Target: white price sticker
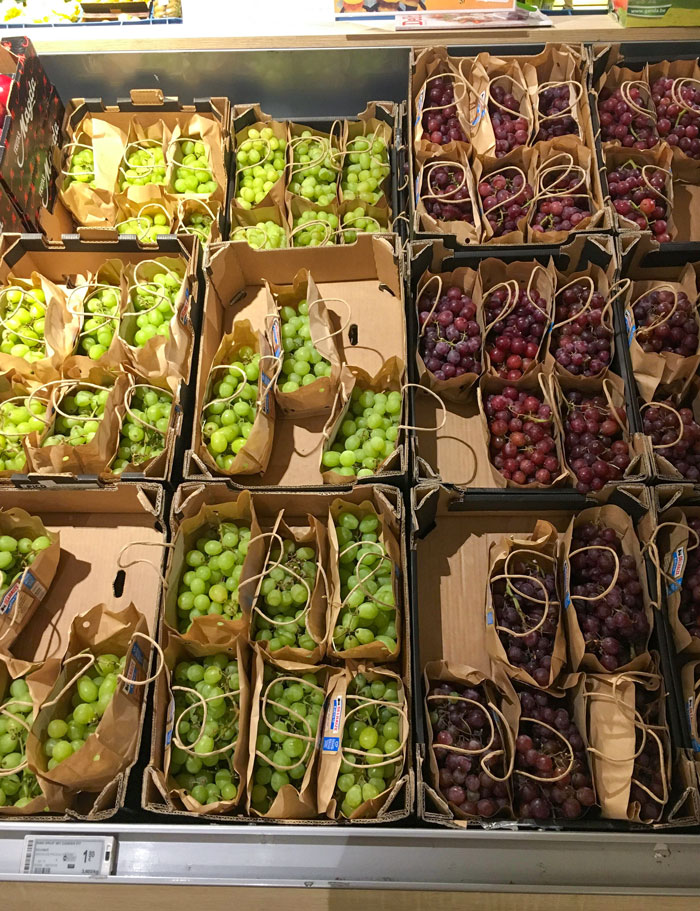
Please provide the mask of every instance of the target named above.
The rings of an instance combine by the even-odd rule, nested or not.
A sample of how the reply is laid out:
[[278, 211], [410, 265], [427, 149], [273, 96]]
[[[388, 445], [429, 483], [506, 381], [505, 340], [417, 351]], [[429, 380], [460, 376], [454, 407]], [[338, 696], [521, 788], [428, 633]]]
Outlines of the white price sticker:
[[115, 849], [115, 838], [110, 836], [78, 838], [70, 836], [55, 836], [47, 837], [28, 835], [25, 839], [21, 872], [26, 875], [85, 876], [108, 876], [112, 871]]

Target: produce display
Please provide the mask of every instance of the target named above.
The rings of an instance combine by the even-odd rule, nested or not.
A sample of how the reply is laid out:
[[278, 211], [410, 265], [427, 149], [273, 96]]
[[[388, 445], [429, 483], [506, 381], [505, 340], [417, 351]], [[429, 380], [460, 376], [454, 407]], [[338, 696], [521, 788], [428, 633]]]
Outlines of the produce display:
[[47, 346], [45, 336], [45, 325], [47, 309], [47, 303], [44, 291], [40, 286], [29, 289], [15, 286], [3, 288], [0, 292], [0, 323], [2, 330], [0, 334], [0, 352], [24, 359], [30, 364], [47, 357]]
[[175, 141], [175, 165], [172, 188], [176, 194], [192, 194], [209, 196], [216, 191], [217, 185], [211, 170], [211, 166], [204, 143], [190, 138], [183, 138]]
[[[141, 348], [157, 335], [170, 338], [170, 322], [175, 313], [175, 306], [182, 283], [182, 277], [169, 270], [155, 273], [151, 281], [143, 281], [137, 277], [130, 291], [131, 313], [135, 314], [135, 330], [132, 338], [125, 338], [129, 343]], [[125, 323], [120, 324], [120, 331]]]
[[257, 413], [258, 387], [260, 368], [260, 355], [248, 346], [243, 346], [238, 350], [236, 358], [229, 366], [215, 372], [209, 400], [204, 405], [202, 419], [202, 435], [206, 446], [219, 467], [225, 471], [230, 470], [235, 457], [245, 444], [252, 430]]
[[95, 360], [99, 360], [108, 350], [116, 333], [119, 324], [120, 290], [115, 287], [100, 287], [87, 294], [83, 301], [84, 317], [76, 354], [84, 354]]
[[78, 384], [72, 390], [62, 396], [57, 406], [54, 423], [40, 445], [47, 447], [63, 444], [74, 446], [81, 446], [91, 442], [94, 438], [104, 415], [105, 407], [110, 392], [110, 388]]
[[22, 808], [41, 795], [41, 788], [34, 773], [27, 768], [26, 755], [26, 739], [35, 715], [35, 708], [29, 687], [24, 677], [18, 677], [9, 684], [9, 692], [0, 706], [0, 768], [3, 773], [0, 777], [0, 807], [4, 806]]
[[169, 427], [174, 398], [170, 393], [153, 386], [140, 384], [134, 386], [121, 429], [117, 456], [111, 468], [117, 474], [121, 474], [128, 465], [139, 466], [156, 458], [164, 451], [166, 437]]
[[270, 549], [266, 570], [261, 583], [259, 595], [251, 626], [251, 638], [258, 642], [265, 642], [272, 654], [284, 647], [299, 648], [312, 652], [316, 644], [308, 629], [308, 613], [311, 606], [311, 597], [316, 581], [318, 555], [312, 545], [297, 545], [294, 540], [284, 539], [279, 543], [275, 541]]
[[351, 405], [330, 448], [322, 457], [323, 466], [347, 477], [370, 477], [375, 473], [379, 464], [395, 450], [399, 432], [399, 425], [402, 407], [402, 397], [399, 391], [380, 392], [376, 393], [370, 390], [363, 390], [356, 386], [351, 395]]
[[331, 376], [331, 363], [321, 355], [312, 342], [309, 315], [309, 303], [305, 300], [301, 300], [296, 307], [284, 306], [280, 309], [282, 345], [285, 356], [282, 363], [281, 374], [278, 382], [283, 393], [295, 392], [302, 387], [309, 385], [319, 378]]
[[238, 186], [236, 201], [242, 209], [249, 209], [261, 202], [272, 187], [284, 174], [286, 159], [286, 140], [275, 136], [274, 131], [268, 127], [259, 130], [252, 127], [247, 130], [246, 136], [239, 144], [236, 156], [236, 162]]

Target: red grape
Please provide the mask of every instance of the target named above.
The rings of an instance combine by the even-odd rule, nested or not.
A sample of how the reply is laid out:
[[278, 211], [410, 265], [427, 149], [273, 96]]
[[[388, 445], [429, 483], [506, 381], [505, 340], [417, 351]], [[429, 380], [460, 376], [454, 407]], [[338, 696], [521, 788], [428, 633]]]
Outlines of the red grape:
[[675, 291], [669, 286], [660, 285], [637, 299], [632, 308], [636, 327], [635, 338], [645, 352], [669, 352], [683, 356], [690, 356], [697, 353], [698, 345], [698, 326], [695, 306], [689, 299], [683, 290]]
[[467, 182], [467, 174], [464, 166], [446, 162], [431, 163], [425, 166], [421, 198], [429, 215], [439, 221], [463, 221], [474, 225], [474, 212]]
[[668, 220], [670, 216], [665, 190], [671, 175], [663, 169], [648, 165], [639, 165], [631, 160], [608, 172], [608, 188], [615, 210], [619, 216], [635, 223], [641, 231], [651, 230], [659, 243], [670, 242]]
[[421, 138], [426, 141], [441, 145], [454, 141], [467, 142], [467, 138], [463, 130], [458, 117], [454, 94], [454, 77], [447, 75], [440, 75], [426, 81], [425, 88], [426, 92], [424, 110], [422, 117], [423, 134]]
[[545, 486], [550, 484], [559, 476], [560, 468], [555, 441], [551, 407], [536, 393], [519, 390], [512, 386], [505, 386], [501, 394], [487, 395], [484, 407], [490, 435], [490, 461], [503, 477], [518, 484], [537, 482]]
[[518, 288], [516, 282], [508, 282], [486, 293], [484, 299], [484, 310], [487, 327], [486, 349], [492, 367], [501, 377], [512, 381], [521, 378], [537, 359], [548, 320], [549, 304], [535, 287]]
[[476, 319], [476, 305], [470, 296], [457, 286], [451, 285], [443, 289], [436, 305], [436, 294], [427, 291], [419, 296], [418, 302], [421, 331], [419, 338], [419, 352], [428, 370], [440, 381], [472, 373], [481, 374], [481, 330]]
[[[692, 532], [688, 535], [687, 565], [683, 575], [678, 616], [681, 624], [693, 638], [700, 640], [700, 549], [697, 545], [698, 539]], [[700, 518], [689, 518], [687, 524], [696, 534], [700, 536]]]
[[489, 89], [489, 99], [488, 108], [495, 139], [495, 158], [502, 158], [513, 149], [527, 144], [529, 138], [531, 125], [528, 119], [520, 113], [520, 105], [513, 93], [508, 91], [502, 86], [495, 84], [492, 79]]
[[612, 354], [611, 348], [613, 333], [604, 316], [605, 301], [603, 295], [593, 289], [593, 282], [584, 278], [569, 283], [557, 293], [554, 323], [550, 348], [552, 355], [560, 366], [573, 376], [593, 377], [601, 374], [609, 367]]
[[630, 810], [634, 811], [633, 803], [637, 805], [639, 818], [646, 822], [655, 822], [660, 819], [665, 805], [664, 790], [664, 780], [668, 746], [668, 736], [661, 711], [663, 696], [661, 692], [661, 681], [657, 677], [658, 683], [656, 688], [647, 689], [639, 683], [635, 685], [635, 707], [642, 724], [635, 723], [635, 756], [629, 802]]
[[500, 237], [512, 231], [518, 230], [518, 222], [526, 216], [529, 203], [533, 196], [533, 190], [520, 169], [515, 166], [509, 166], [484, 177], [483, 176], [477, 188], [485, 219], [489, 222], [494, 237]]
[[652, 100], [656, 109], [658, 134], [671, 146], [679, 148], [683, 154], [694, 159], [700, 159], [700, 84], [697, 80], [687, 79], [674, 79], [670, 77], [659, 77], [651, 86]]
[[578, 390], [565, 393], [563, 411], [564, 437], [564, 450], [567, 461], [577, 478], [577, 490], [584, 495], [602, 489], [605, 483], [622, 478], [631, 461], [628, 442], [624, 438], [621, 423], [626, 425], [624, 408], [617, 408], [618, 420], [613, 416], [611, 406], [603, 395], [585, 395]]
[[655, 453], [669, 461], [685, 479], [697, 483], [700, 479], [700, 427], [695, 420], [692, 409], [686, 407], [678, 408], [670, 401], [655, 401], [643, 408], [643, 432], [650, 437]]
[[649, 98], [649, 89], [644, 83], [624, 82], [613, 91], [605, 87], [600, 93], [598, 106], [602, 140], [606, 142], [619, 141], [623, 147], [643, 149], [653, 148], [660, 141], [656, 125], [656, 116]]
[[587, 173], [578, 165], [556, 165], [551, 162], [545, 162], [540, 172], [541, 176], [538, 183], [539, 188], [534, 207], [531, 211], [531, 230], [540, 233], [555, 231], [570, 231], [578, 229], [582, 222], [591, 216], [591, 199], [587, 184]]
[[546, 141], [560, 136], [569, 135], [579, 136], [578, 126], [573, 116], [573, 108], [577, 100], [572, 83], [557, 83], [540, 86], [538, 98], [539, 128], [535, 141]]

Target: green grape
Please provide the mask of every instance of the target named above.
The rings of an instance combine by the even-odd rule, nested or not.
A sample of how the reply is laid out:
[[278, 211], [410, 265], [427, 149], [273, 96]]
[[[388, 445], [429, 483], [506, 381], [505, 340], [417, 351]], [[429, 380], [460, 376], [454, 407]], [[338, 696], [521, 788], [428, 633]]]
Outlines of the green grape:
[[184, 233], [197, 235], [202, 243], [207, 243], [210, 239], [214, 218], [210, 213], [193, 211], [189, 211], [184, 217], [181, 224], [181, 228]]
[[26, 458], [23, 446], [23, 440], [26, 435], [34, 431], [40, 432], [45, 428], [46, 403], [39, 399], [28, 396], [16, 396], [0, 403], [0, 471], [22, 472], [26, 464]]
[[0, 600], [15, 581], [34, 560], [39, 553], [51, 545], [50, 538], [46, 535], [40, 535], [33, 539], [24, 536], [20, 537], [10, 534], [1, 534], [0, 539]]
[[16, 286], [7, 286], [0, 291], [0, 315], [2, 330], [0, 334], [0, 352], [23, 359], [29, 363], [33, 363], [46, 357], [47, 353], [45, 334], [45, 321], [47, 306], [44, 292], [39, 286], [27, 290]]
[[330, 245], [336, 244], [337, 231], [339, 223], [338, 216], [325, 210], [315, 211], [308, 210], [293, 219], [293, 246], [300, 247]]
[[397, 652], [397, 629], [398, 615], [394, 592], [394, 574], [392, 562], [379, 538], [382, 530], [378, 516], [372, 513], [359, 518], [348, 510], [339, 514], [335, 526], [339, 550], [339, 573], [341, 584], [340, 593], [342, 604], [333, 633], [333, 646], [336, 651], [347, 650], [376, 641], [381, 642], [392, 655]]
[[110, 389], [85, 385], [78, 383], [63, 394], [58, 406], [64, 414], [56, 413], [53, 426], [42, 442], [43, 447], [64, 444], [79, 446], [89, 443], [98, 431], [104, 412]]
[[130, 464], [138, 466], [157, 457], [163, 452], [173, 404], [173, 397], [169, 392], [154, 387], [139, 384], [134, 386], [129, 405], [129, 409], [124, 416], [120, 433], [117, 456], [112, 466], [112, 471], [118, 475]]
[[0, 753], [2, 753], [2, 768], [7, 771], [17, 769], [17, 771], [0, 777], [0, 806], [10, 806], [21, 807], [42, 794], [41, 789], [35, 776], [28, 768], [18, 768], [25, 762], [27, 735], [34, 719], [34, 710], [32, 697], [27, 682], [23, 676], [12, 681], [7, 695], [0, 705], [5, 710], [0, 717]]
[[287, 247], [287, 237], [284, 228], [273, 221], [269, 220], [259, 222], [255, 225], [234, 227], [231, 234], [231, 240], [247, 242], [253, 249], [278, 249]]
[[[111, 701], [119, 683], [118, 675], [123, 674], [126, 658], [111, 654], [98, 656], [96, 662], [81, 675], [72, 687], [71, 711], [63, 718], [57, 717], [51, 720], [46, 731], [47, 736], [42, 743], [43, 751], [48, 760], [48, 769], [53, 768], [80, 750], [89, 736], [96, 731], [100, 721]], [[113, 669], [103, 675], [99, 672], [107, 666]]]
[[390, 678], [384, 680], [377, 676], [371, 683], [363, 673], [357, 673], [348, 685], [346, 715], [342, 739], [341, 765], [335, 787], [334, 796], [344, 816], [349, 816], [363, 803], [378, 796], [388, 790], [401, 772], [402, 763], [400, 734], [402, 726], [402, 718], [398, 709], [399, 698], [397, 682]]
[[369, 477], [377, 473], [382, 463], [396, 448], [399, 431], [402, 403], [401, 393], [397, 391], [378, 393], [355, 386], [351, 395], [350, 407], [330, 447], [322, 457], [323, 467], [347, 477]]
[[96, 289], [88, 294], [83, 303], [84, 317], [76, 353], [80, 355], [86, 355], [96, 361], [105, 354], [111, 345], [119, 321], [120, 289], [116, 287], [102, 287]]
[[177, 608], [178, 612], [178, 630], [186, 633], [195, 618], [207, 615], [219, 615], [225, 620], [239, 620], [242, 616], [242, 610], [238, 598], [238, 586], [251, 534], [249, 526], [233, 522], [223, 522], [217, 526], [206, 526], [201, 529], [194, 548], [187, 551], [178, 590]]
[[272, 129], [266, 126], [260, 130], [250, 126], [245, 137], [239, 143], [236, 159], [238, 192], [235, 200], [239, 207], [249, 210], [262, 201], [272, 187], [283, 176], [286, 160], [286, 140], [276, 137]]
[[345, 244], [350, 244], [356, 242], [358, 233], [386, 233], [388, 229], [381, 226], [376, 218], [367, 215], [362, 207], [359, 207], [346, 213], [343, 217], [343, 239]]
[[[266, 641], [271, 653], [285, 647], [300, 648], [311, 651], [317, 646], [308, 629], [308, 617], [305, 613], [315, 584], [317, 569], [317, 557], [315, 549], [308, 545], [297, 545], [294, 540], [288, 539], [283, 542], [282, 552], [279, 546], [271, 548], [268, 566], [272, 566], [266, 573], [261, 583], [257, 606], [260, 612], [254, 611], [251, 628], [251, 637], [259, 642]], [[308, 589], [301, 583], [299, 577], [307, 583]], [[279, 560], [280, 566], [274, 566]]]
[[94, 153], [92, 148], [85, 148], [75, 144], [73, 153], [71, 157], [66, 176], [64, 187], [65, 190], [74, 182], [80, 183], [93, 187], [95, 186], [95, 176]]
[[322, 207], [330, 205], [337, 198], [338, 152], [333, 148], [329, 139], [325, 137], [315, 136], [309, 130], [305, 130], [298, 139], [293, 140], [293, 163], [289, 188], [290, 192], [316, 203]]
[[120, 336], [129, 344], [137, 348], [143, 348], [155, 336], [170, 337], [170, 323], [175, 314], [175, 305], [183, 283], [183, 277], [165, 267], [162, 272], [156, 273], [150, 281], [135, 281], [130, 288], [130, 314], [135, 315], [135, 319], [131, 318], [122, 320], [120, 326]]
[[253, 774], [252, 807], [259, 813], [267, 813], [280, 789], [289, 783], [300, 789], [307, 767], [313, 758], [315, 750], [314, 739], [319, 729], [324, 702], [323, 689], [315, 673], [281, 673], [266, 664], [261, 699], [260, 719], [258, 723], [255, 760]]
[[120, 169], [120, 189], [123, 193], [129, 186], [166, 185], [166, 163], [161, 145], [155, 140], [141, 140], [130, 144], [127, 148]]
[[210, 163], [205, 144], [200, 140], [188, 138], [178, 139], [176, 144], [179, 148], [180, 161], [175, 168], [172, 190], [177, 194], [192, 195], [210, 195], [214, 193], [218, 186], [213, 176]]
[[390, 172], [388, 149], [384, 139], [368, 137], [357, 137], [348, 143], [342, 174], [341, 184], [344, 200], [359, 200], [376, 206], [384, 194], [382, 183]]
[[202, 413], [202, 435], [204, 443], [221, 471], [230, 471], [235, 457], [245, 444], [252, 430], [257, 414], [258, 387], [260, 355], [248, 346], [241, 346], [229, 366], [213, 371], [211, 391]]
[[172, 231], [169, 216], [164, 212], [158, 211], [152, 216], [142, 211], [137, 215], [129, 218], [117, 224], [117, 233], [122, 234], [135, 234], [139, 240], [150, 242], [157, 242], [159, 237], [171, 235]]
[[305, 299], [299, 302], [296, 308], [289, 306], [283, 306], [280, 311], [282, 344], [284, 356], [278, 381], [279, 387], [283, 393], [295, 392], [303, 386], [309, 385], [318, 378], [331, 376], [331, 363], [324, 358], [312, 343], [309, 319], [309, 305]]
[[[196, 690], [207, 702], [207, 719], [205, 724], [203, 701], [193, 693], [175, 690], [175, 734], [186, 750], [173, 744], [169, 773], [179, 787], [187, 791], [201, 804], [234, 800], [238, 797], [240, 782], [233, 768], [233, 759], [239, 733], [240, 685], [240, 672], [237, 660], [222, 653], [202, 658], [193, 657], [179, 662], [173, 670], [174, 684]], [[211, 757], [199, 755], [221, 749], [223, 751]], [[188, 775], [195, 775], [194, 780], [189, 780]]]

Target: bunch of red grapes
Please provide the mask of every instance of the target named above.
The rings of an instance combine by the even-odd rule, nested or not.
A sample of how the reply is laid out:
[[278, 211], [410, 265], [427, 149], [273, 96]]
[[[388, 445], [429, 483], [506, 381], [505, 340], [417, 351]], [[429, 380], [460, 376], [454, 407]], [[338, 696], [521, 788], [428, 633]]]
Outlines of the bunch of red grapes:
[[424, 294], [420, 300], [419, 324], [425, 328], [419, 343], [420, 354], [428, 370], [440, 381], [472, 373], [481, 374], [481, 331], [476, 318], [476, 305], [470, 296], [457, 286], [449, 286], [441, 295], [432, 313], [436, 295]]
[[538, 395], [507, 386], [502, 393], [487, 396], [484, 406], [490, 435], [489, 453], [492, 464], [506, 479], [518, 484], [537, 482], [543, 485], [551, 484], [561, 471], [557, 454], [551, 408]]
[[[697, 482], [700, 478], [700, 427], [695, 420], [691, 408], [680, 408], [676, 410], [671, 401], [659, 403], [652, 402], [643, 412], [643, 432], [651, 438], [652, 445], [658, 454], [670, 462], [686, 480]], [[656, 407], [657, 404], [666, 404], [675, 410], [664, 407]]]
[[[596, 801], [584, 742], [564, 701], [544, 692], [535, 691], [522, 687], [517, 689], [521, 707], [521, 717], [516, 744], [515, 769], [513, 779], [515, 813], [518, 819], [542, 821], [552, 819], [580, 819]], [[526, 772], [536, 776], [538, 780], [519, 775], [517, 771]]]
[[[639, 817], [645, 821], [658, 821], [664, 809], [662, 766], [665, 761], [660, 709], [660, 689], [650, 691], [638, 684], [635, 688], [635, 706], [644, 723], [656, 728], [657, 738], [635, 726], [635, 754], [644, 745], [639, 756], [634, 761], [629, 803], [639, 803]], [[643, 788], [652, 792], [659, 800], [654, 800]]]
[[599, 110], [602, 138], [603, 142], [619, 140], [623, 147], [643, 149], [653, 148], [660, 140], [656, 125], [656, 117], [652, 111], [646, 109], [645, 100], [639, 86], [628, 84], [626, 93], [619, 87], [612, 92], [604, 88], [600, 94]]
[[[487, 700], [482, 687], [474, 687], [445, 682], [433, 682], [430, 686], [429, 696], [441, 697], [428, 701], [430, 719], [433, 732], [433, 749], [439, 772], [438, 788], [453, 809], [467, 816], [491, 817], [510, 807], [507, 783], [497, 782], [484, 770], [484, 766], [490, 769], [495, 777], [504, 777], [504, 755], [494, 756], [481, 764], [487, 754], [504, 749], [502, 739], [495, 721], [492, 728], [487, 717]], [[471, 756], [452, 751], [446, 747], [454, 747], [474, 752]], [[471, 702], [457, 700], [457, 695]]]
[[[596, 656], [606, 671], [613, 672], [646, 650], [650, 627], [645, 611], [641, 585], [633, 555], [623, 553], [621, 541], [615, 529], [585, 522], [574, 529], [570, 553], [570, 595], [586, 645], [586, 652]], [[618, 556], [619, 571], [614, 557], [612, 551]]]
[[591, 200], [582, 174], [576, 168], [553, 178], [547, 186], [542, 188], [542, 192], [536, 202], [534, 213], [531, 220], [531, 229], [536, 232], [565, 231], [575, 230], [583, 220], [591, 216]]
[[518, 169], [512, 168], [483, 178], [478, 187], [484, 214], [496, 238], [518, 229], [518, 223], [527, 213], [528, 205], [534, 194], [532, 188]]
[[600, 375], [611, 364], [612, 329], [603, 322], [604, 296], [595, 290], [591, 295], [590, 285], [583, 280], [568, 285], [556, 297], [555, 317], [550, 350], [557, 363], [573, 376], [592, 377]]
[[695, 317], [695, 308], [684, 291], [680, 290], [675, 293], [671, 290], [664, 287], [653, 289], [635, 302], [633, 309], [636, 328], [636, 339], [645, 352], [669, 352], [683, 356], [690, 356], [696, 354], [698, 347], [698, 324]]
[[431, 168], [423, 181], [422, 197], [427, 213], [439, 221], [463, 221], [474, 225], [474, 214], [465, 172], [463, 166], [445, 164], [438, 167]]
[[[689, 537], [687, 557], [687, 566], [684, 574], [680, 596], [679, 617], [680, 622], [692, 637], [700, 639], [700, 547], [695, 546], [690, 550], [693, 545], [697, 543], [697, 539], [691, 534]], [[690, 528], [700, 535], [700, 518], [689, 518], [688, 523]]]
[[423, 113], [422, 122], [423, 130], [422, 139], [440, 145], [444, 145], [452, 141], [467, 142], [467, 138], [459, 121], [454, 96], [454, 80], [448, 76], [441, 76], [436, 78], [429, 83], [430, 87], [427, 93], [428, 102], [426, 106], [432, 108]]
[[549, 86], [539, 92], [538, 108], [541, 120], [541, 124], [535, 141], [544, 141], [566, 135], [579, 135], [578, 127], [571, 111], [572, 105], [571, 88], [569, 84], [565, 83], [559, 85]]
[[616, 212], [621, 216], [636, 223], [641, 230], [650, 230], [656, 235], [656, 239], [660, 244], [671, 240], [668, 231], [668, 204], [663, 194], [669, 175], [661, 169], [653, 170], [649, 175], [649, 169], [644, 169], [631, 160], [608, 173], [608, 187]]
[[[656, 108], [657, 128], [660, 135], [669, 145], [678, 147], [689, 157], [700, 160], [700, 86], [696, 83], [689, 83], [680, 86], [680, 90], [674, 98], [673, 88], [675, 80], [669, 77], [661, 77], [653, 83], [651, 89], [653, 102]], [[678, 104], [678, 93], [683, 104]]]
[[526, 144], [529, 137], [530, 125], [527, 119], [520, 114], [519, 104], [514, 95], [499, 85], [491, 85], [490, 90], [488, 107], [495, 138], [495, 158], [502, 158], [513, 149]]
[[[583, 494], [601, 490], [607, 482], [621, 479], [630, 463], [629, 443], [624, 439], [621, 425], [611, 413], [611, 407], [603, 395], [585, 395], [579, 391], [572, 391], [565, 394], [564, 429], [564, 449], [566, 458], [577, 479], [576, 489]], [[621, 422], [625, 424], [625, 410], [618, 407], [617, 412]]]
[[517, 298], [513, 306], [513, 287], [509, 285], [488, 292], [484, 301], [486, 323], [491, 326], [486, 342], [486, 349], [492, 365], [500, 377], [512, 381], [520, 379], [536, 360], [548, 320], [546, 301], [536, 288], [519, 288]]
[[[513, 559], [509, 565], [508, 579], [497, 579], [490, 587], [497, 623], [500, 628], [498, 634], [510, 664], [527, 672], [539, 686], [546, 687], [550, 680], [551, 661], [561, 606], [557, 598], [554, 563], [551, 572], [546, 572], [532, 559], [526, 559], [524, 555], [522, 559]], [[520, 576], [533, 577], [532, 582]], [[506, 630], [511, 630], [519, 635], [511, 635]]]

